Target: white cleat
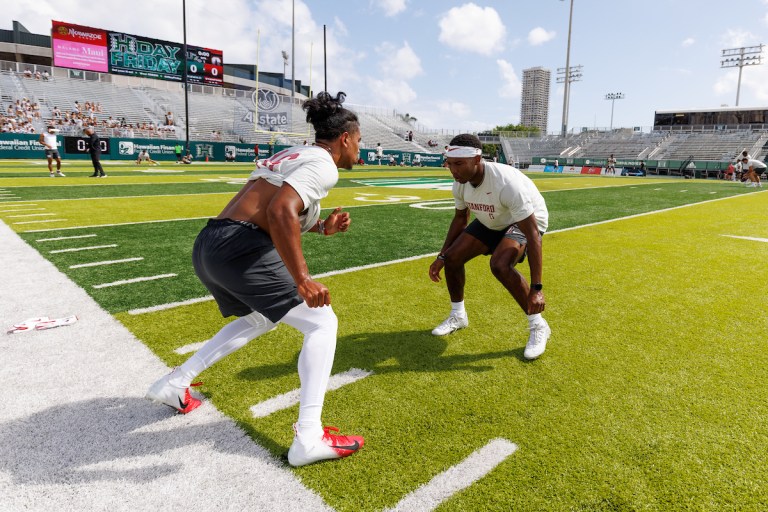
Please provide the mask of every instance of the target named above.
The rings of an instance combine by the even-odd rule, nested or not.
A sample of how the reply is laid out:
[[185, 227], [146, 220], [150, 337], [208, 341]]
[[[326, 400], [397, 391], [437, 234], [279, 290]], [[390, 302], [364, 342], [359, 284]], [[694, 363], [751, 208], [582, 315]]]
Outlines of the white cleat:
[[463, 315], [452, 313], [448, 318], [431, 331], [434, 336], [445, 336], [463, 328], [467, 327], [469, 323], [467, 315]]
[[545, 351], [547, 342], [551, 335], [551, 330], [546, 321], [542, 319], [541, 322], [530, 328], [530, 333], [528, 341], [524, 351], [524, 357], [529, 360], [533, 360], [541, 356]]
[[176, 369], [161, 378], [152, 385], [144, 397], [154, 402], [166, 405], [174, 409], [181, 414], [187, 414], [201, 405], [201, 401], [191, 396], [188, 388], [177, 387], [170, 383], [170, 379], [173, 377]]
[[310, 440], [299, 434], [296, 424], [294, 426], [295, 436], [288, 453], [288, 460], [290, 465], [295, 467], [307, 465], [318, 461], [342, 458], [356, 453], [364, 444], [364, 438], [360, 436], [349, 436], [333, 434], [330, 432], [338, 432], [339, 428], [326, 426], [323, 430], [323, 435], [319, 438]]

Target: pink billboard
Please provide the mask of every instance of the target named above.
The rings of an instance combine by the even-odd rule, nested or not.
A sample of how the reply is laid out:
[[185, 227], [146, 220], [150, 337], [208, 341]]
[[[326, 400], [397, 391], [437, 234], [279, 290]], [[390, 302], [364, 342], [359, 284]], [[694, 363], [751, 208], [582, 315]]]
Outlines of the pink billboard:
[[54, 66], [90, 71], [103, 72], [108, 72], [108, 53], [106, 31], [89, 27], [57, 21], [53, 21], [52, 38], [53, 62]]

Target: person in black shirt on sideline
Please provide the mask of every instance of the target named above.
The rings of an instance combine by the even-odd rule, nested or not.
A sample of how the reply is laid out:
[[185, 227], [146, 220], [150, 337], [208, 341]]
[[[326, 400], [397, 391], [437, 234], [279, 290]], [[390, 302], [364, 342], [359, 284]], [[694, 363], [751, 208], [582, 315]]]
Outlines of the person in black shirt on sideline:
[[84, 134], [89, 137], [87, 144], [87, 148], [90, 154], [94, 170], [94, 173], [89, 177], [100, 177], [102, 178], [107, 176], [102, 167], [100, 162], [101, 154], [100, 139], [92, 127], [84, 128]]

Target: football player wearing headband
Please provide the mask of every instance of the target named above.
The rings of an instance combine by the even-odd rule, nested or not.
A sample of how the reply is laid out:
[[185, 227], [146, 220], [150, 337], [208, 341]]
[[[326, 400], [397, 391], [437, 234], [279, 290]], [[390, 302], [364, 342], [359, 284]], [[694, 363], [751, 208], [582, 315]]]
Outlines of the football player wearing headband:
[[[447, 319], [432, 331], [432, 335], [441, 336], [450, 334], [469, 325], [467, 313], [464, 305], [465, 263], [480, 255], [490, 255], [490, 265], [493, 275], [509, 292], [527, 316], [529, 324], [529, 338], [524, 351], [524, 357], [529, 360], [538, 358], [545, 350], [551, 331], [542, 314], [545, 307], [542, 279], [542, 236], [548, 227], [548, 212], [544, 199], [532, 181], [515, 167], [482, 160], [482, 144], [477, 136], [469, 134], [455, 136], [446, 150], [446, 164], [455, 180], [452, 189], [455, 201], [455, 213], [442, 248], [429, 269], [429, 276], [435, 282], [441, 281], [440, 274], [443, 267], [451, 303], [451, 311]], [[523, 261], [528, 254], [531, 284], [514, 267]], [[470, 211], [476, 218], [469, 224]]]

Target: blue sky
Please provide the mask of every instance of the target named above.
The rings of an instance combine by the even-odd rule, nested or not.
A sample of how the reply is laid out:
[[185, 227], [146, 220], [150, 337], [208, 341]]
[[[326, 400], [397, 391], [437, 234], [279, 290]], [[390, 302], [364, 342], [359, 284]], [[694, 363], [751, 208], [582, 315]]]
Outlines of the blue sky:
[[[296, 0], [296, 78], [309, 82], [311, 50], [313, 89], [323, 88], [323, 25], [327, 25], [328, 89], [347, 91], [349, 103], [393, 108], [418, 118], [420, 124], [433, 128], [478, 130], [519, 121], [522, 70], [537, 65], [553, 70], [548, 131], [559, 131], [562, 122], [563, 88], [554, 82], [556, 69], [565, 65], [570, 0], [457, 0]], [[583, 65], [583, 80], [572, 84], [568, 128], [609, 126], [612, 102], [604, 99], [607, 93], [623, 92], [626, 98], [615, 101], [613, 126], [651, 126], [654, 110], [705, 108], [735, 105], [738, 69], [720, 69], [721, 49], [768, 43], [768, 0], [574, 0], [571, 65]], [[291, 53], [291, 0], [187, 0], [188, 43], [223, 49], [225, 62], [252, 63], [256, 58], [256, 34], [260, 32], [260, 69], [278, 72], [283, 70], [282, 49]], [[53, 19], [181, 42], [181, 0], [103, 0], [99, 2], [76, 0], [3, 0], [0, 27], [10, 29], [12, 20], [20, 21], [33, 32], [48, 33]], [[739, 106], [768, 107], [768, 62], [743, 69]]]

